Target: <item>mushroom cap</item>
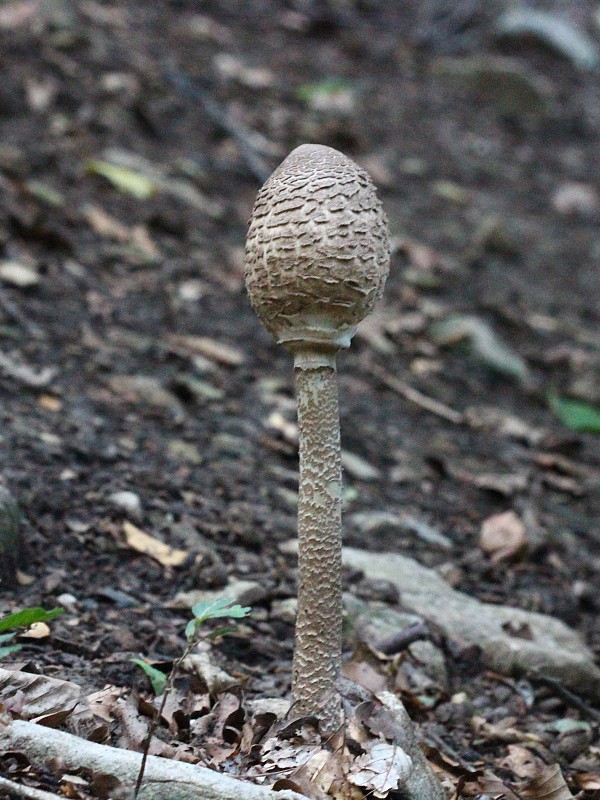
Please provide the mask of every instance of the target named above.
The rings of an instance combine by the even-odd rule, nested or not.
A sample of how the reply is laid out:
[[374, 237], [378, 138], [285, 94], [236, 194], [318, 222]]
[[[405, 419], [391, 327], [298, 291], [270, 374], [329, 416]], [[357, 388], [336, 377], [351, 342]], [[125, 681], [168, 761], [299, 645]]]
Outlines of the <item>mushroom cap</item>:
[[390, 248], [387, 220], [369, 176], [350, 159], [333, 148], [306, 143], [292, 151], [261, 188], [254, 206], [246, 242], [246, 284], [252, 306], [266, 327], [278, 341], [293, 351], [313, 347], [334, 352], [349, 345], [357, 325], [371, 310], [382, 294], [389, 267]]

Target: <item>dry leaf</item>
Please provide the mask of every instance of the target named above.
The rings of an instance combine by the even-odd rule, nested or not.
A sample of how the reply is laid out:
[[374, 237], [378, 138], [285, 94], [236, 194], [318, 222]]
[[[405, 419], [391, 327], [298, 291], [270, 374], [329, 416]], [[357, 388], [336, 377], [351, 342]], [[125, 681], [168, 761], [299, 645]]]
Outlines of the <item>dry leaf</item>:
[[108, 686], [101, 690], [93, 693], [86, 697], [86, 701], [92, 714], [99, 717], [107, 722], [113, 722], [112, 712], [117, 701], [123, 695], [123, 689], [115, 686]]
[[9, 712], [13, 709], [17, 711], [20, 718], [37, 722], [43, 722], [52, 715], [62, 715], [61, 722], [65, 715], [70, 714], [79, 702], [81, 689], [78, 685], [70, 682], [24, 672], [0, 669], [0, 701]]
[[527, 539], [524, 525], [515, 512], [510, 511], [494, 515], [486, 519], [483, 523], [479, 543], [482, 550], [485, 554], [490, 556], [492, 562], [496, 563], [505, 560], [509, 560], [521, 554], [527, 546]]
[[518, 792], [519, 796], [525, 800], [572, 800], [572, 795], [565, 781], [558, 763], [549, 766], [540, 774], [520, 786]]
[[540, 773], [545, 766], [544, 762], [527, 748], [516, 744], [508, 744], [508, 755], [498, 763], [498, 766], [511, 771], [520, 779], [532, 778]]
[[136, 551], [150, 556], [164, 566], [179, 566], [187, 559], [188, 555], [186, 551], [170, 547], [168, 545], [144, 532], [126, 520], [123, 524], [123, 531], [125, 535], [127, 545], [132, 549]]
[[50, 634], [50, 628], [46, 623], [42, 622], [37, 622], [32, 624], [26, 632], [20, 634], [20, 638], [36, 639], [40, 639], [47, 638]]
[[197, 676], [206, 687], [207, 691], [212, 695], [216, 695], [239, 684], [239, 680], [233, 677], [212, 662], [211, 657], [211, 650], [209, 642], [201, 642], [196, 646], [196, 651], [185, 658], [182, 664], [183, 669]]
[[412, 771], [412, 760], [404, 750], [397, 745], [377, 741], [370, 744], [366, 753], [358, 757], [347, 774], [348, 779], [353, 785], [365, 787], [374, 797], [385, 798], [391, 790], [396, 790], [405, 784]]
[[198, 354], [212, 361], [223, 364], [227, 366], [237, 366], [244, 362], [244, 355], [239, 349], [207, 337], [179, 335], [173, 334], [167, 337], [170, 348], [176, 352], [185, 351], [192, 353]]

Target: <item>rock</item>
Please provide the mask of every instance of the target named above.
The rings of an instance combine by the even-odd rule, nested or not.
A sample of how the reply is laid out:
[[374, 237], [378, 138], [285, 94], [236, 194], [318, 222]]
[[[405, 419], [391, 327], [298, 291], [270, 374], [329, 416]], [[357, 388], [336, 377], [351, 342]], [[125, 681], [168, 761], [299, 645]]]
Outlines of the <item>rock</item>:
[[129, 491], [121, 491], [111, 494], [108, 498], [109, 502], [116, 508], [126, 513], [126, 514], [139, 521], [142, 516], [142, 508], [139, 496], [133, 492]]
[[188, 465], [197, 466], [203, 463], [203, 458], [197, 446], [194, 444], [181, 439], [173, 439], [168, 442], [167, 451], [170, 458]]
[[375, 467], [361, 457], [348, 451], [342, 450], [341, 455], [341, 459], [343, 470], [355, 479], [367, 482], [372, 481], [377, 481], [380, 477], [380, 471]]
[[591, 217], [600, 210], [600, 197], [594, 186], [579, 182], [566, 182], [557, 188], [552, 197], [552, 205], [555, 210], [561, 214], [566, 216], [581, 217]]
[[36, 286], [40, 280], [37, 270], [32, 267], [16, 261], [5, 261], [0, 266], [0, 280], [5, 283], [21, 289], [27, 289]]
[[291, 624], [295, 624], [297, 611], [297, 598], [287, 598], [281, 600], [273, 601], [271, 609], [271, 616], [275, 618]]
[[[363, 572], [368, 579], [388, 580], [398, 586], [404, 609], [439, 627], [447, 636], [479, 647], [482, 652], [482, 659], [488, 668], [505, 675], [540, 674], [557, 679], [574, 691], [600, 700], [600, 669], [594, 662], [594, 656], [578, 634], [561, 621], [546, 615], [506, 606], [483, 603], [454, 589], [435, 571], [423, 566], [413, 559], [394, 553], [372, 553], [354, 548], [343, 548], [343, 561], [345, 566]], [[281, 551], [288, 553], [297, 552], [297, 539], [281, 544]], [[359, 616], [361, 607], [357, 604], [355, 616]], [[510, 630], [518, 632], [512, 636]]]
[[447, 692], [449, 687], [448, 675], [444, 656], [443, 652], [430, 641], [426, 640], [413, 642], [408, 648], [408, 652], [421, 664], [421, 668], [425, 675], [432, 681], [435, 686], [439, 687]]
[[479, 100], [492, 106], [499, 115], [510, 117], [520, 117], [524, 116], [543, 117], [550, 113], [552, 88], [550, 83], [544, 78], [523, 67], [519, 62], [504, 57], [475, 56], [459, 58], [440, 58], [432, 64], [433, 75], [459, 89], [475, 93]]
[[263, 586], [257, 582], [240, 580], [232, 580], [223, 588], [216, 590], [194, 590], [178, 593], [169, 604], [170, 607], [185, 608], [192, 608], [196, 603], [211, 600], [226, 598], [242, 606], [255, 604], [265, 599], [267, 593]]
[[[373, 644], [386, 639], [422, 621], [420, 616], [391, 608], [381, 603], [373, 602], [367, 604], [351, 603], [349, 596], [345, 595], [344, 604], [348, 618], [351, 622], [359, 639]], [[408, 652], [420, 663], [423, 674], [437, 686], [445, 690], [448, 690], [448, 678], [444, 656], [441, 650], [428, 640], [422, 640], [411, 643], [407, 648]]]
[[514, 8], [502, 13], [495, 25], [496, 38], [515, 41], [532, 40], [552, 50], [566, 58], [576, 67], [581, 70], [595, 70], [600, 63], [600, 50], [593, 40], [569, 21], [549, 12], [535, 10], [531, 8]]
[[[451, 588], [435, 571], [424, 567], [414, 560], [394, 553], [372, 553], [352, 548], [344, 548], [344, 562], [346, 566], [363, 571], [368, 578], [386, 579], [398, 585], [404, 607], [442, 629], [447, 636], [481, 648], [483, 661], [489, 668], [506, 675], [527, 674], [531, 676], [539, 673], [555, 678], [572, 690], [600, 701], [600, 668], [595, 665], [593, 653], [587, 648], [578, 634], [562, 622], [549, 616], [510, 607], [483, 603]], [[510, 630], [528, 631], [527, 639], [520, 635], [511, 635]]]

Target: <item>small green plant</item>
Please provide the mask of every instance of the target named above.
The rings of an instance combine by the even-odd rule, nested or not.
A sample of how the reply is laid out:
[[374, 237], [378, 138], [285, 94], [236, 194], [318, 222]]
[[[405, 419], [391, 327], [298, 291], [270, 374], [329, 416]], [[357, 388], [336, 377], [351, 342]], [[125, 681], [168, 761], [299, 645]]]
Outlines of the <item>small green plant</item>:
[[[35, 623], [46, 622], [54, 618], [63, 612], [63, 608], [55, 608], [51, 610], [46, 610], [40, 607], [31, 607], [0, 618], [0, 659], [21, 649], [22, 645], [18, 644], [12, 644], [8, 645], [5, 643], [14, 639], [20, 629], [26, 629]], [[5, 631], [13, 631], [8, 633]]]
[[577, 401], [560, 397], [552, 393], [549, 397], [549, 405], [554, 412], [559, 418], [563, 425], [572, 430], [580, 432], [600, 433], [600, 408]]
[[157, 696], [162, 693], [162, 701], [157, 714], [151, 722], [143, 750], [142, 759], [134, 793], [134, 799], [138, 796], [142, 783], [148, 754], [151, 742], [162, 715], [176, 676], [183, 662], [187, 658], [198, 643], [205, 639], [213, 639], [226, 634], [235, 629], [231, 625], [206, 632], [201, 630], [201, 626], [207, 621], [221, 618], [240, 619], [245, 617], [250, 611], [250, 607], [243, 607], [238, 604], [233, 604], [233, 600], [226, 598], [218, 598], [214, 600], [202, 601], [194, 605], [192, 609], [193, 616], [186, 626], [185, 633], [187, 643], [182, 654], [174, 663], [168, 676], [150, 665], [146, 660], [140, 658], [133, 660], [145, 673], [149, 677], [153, 690]]

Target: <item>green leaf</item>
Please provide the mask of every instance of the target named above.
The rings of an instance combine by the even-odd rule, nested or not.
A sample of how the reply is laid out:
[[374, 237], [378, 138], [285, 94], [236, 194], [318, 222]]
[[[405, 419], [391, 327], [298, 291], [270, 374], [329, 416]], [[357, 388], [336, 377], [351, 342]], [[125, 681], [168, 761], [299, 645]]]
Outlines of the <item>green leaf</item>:
[[316, 96], [330, 97], [342, 92], [351, 90], [351, 84], [347, 81], [340, 77], [328, 78], [314, 83], [304, 84], [298, 87], [295, 92], [297, 98], [302, 101], [309, 103], [313, 101]]
[[0, 644], [4, 644], [4, 643], [13, 639], [16, 635], [16, 633], [7, 633], [5, 634], [1, 634], [0, 637]]
[[551, 408], [565, 426], [572, 430], [583, 432], [600, 433], [600, 408], [595, 407], [581, 402], [558, 397], [557, 395], [549, 395], [549, 403]]
[[158, 188], [154, 181], [141, 173], [129, 168], [115, 165], [108, 162], [97, 160], [92, 160], [87, 163], [86, 167], [89, 172], [105, 178], [116, 187], [119, 191], [132, 196], [140, 200], [147, 200], [156, 193]]
[[225, 626], [211, 631], [208, 637], [209, 639], [213, 640], [224, 636], [235, 631], [237, 629], [233, 626]]
[[20, 628], [26, 628], [35, 623], [48, 621], [63, 613], [63, 609], [58, 607], [48, 611], [40, 607], [31, 607], [4, 617], [0, 621], [0, 632], [2, 631]]
[[251, 611], [250, 607], [243, 607], [238, 604], [232, 605], [233, 600], [228, 598], [218, 598], [213, 600], [201, 601], [193, 606], [192, 611], [194, 618], [186, 625], [185, 633], [187, 640], [191, 639], [199, 626], [207, 620], [226, 617], [227, 618], [243, 618]]
[[8, 646], [0, 647], [0, 659], [1, 659], [21, 649], [23, 645], [17, 644]]
[[167, 676], [162, 672], [154, 667], [145, 660], [141, 658], [133, 659], [133, 663], [137, 665], [142, 669], [149, 679], [154, 693], [157, 696], [161, 695], [165, 689], [167, 681]]

